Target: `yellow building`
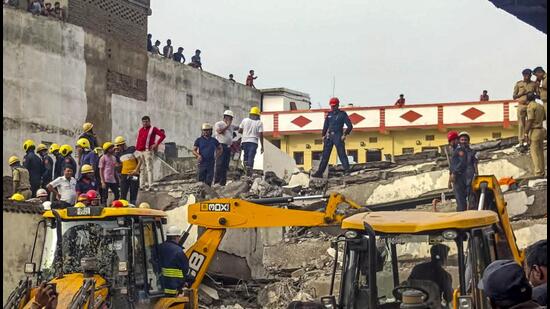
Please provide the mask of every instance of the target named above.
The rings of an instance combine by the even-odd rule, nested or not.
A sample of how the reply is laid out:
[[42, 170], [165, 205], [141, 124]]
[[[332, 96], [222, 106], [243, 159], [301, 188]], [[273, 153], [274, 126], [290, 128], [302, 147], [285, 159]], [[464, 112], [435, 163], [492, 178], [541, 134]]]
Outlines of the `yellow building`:
[[[491, 101], [487, 102], [469, 102], [407, 105], [401, 108], [393, 106], [363, 107], [344, 107], [355, 127], [345, 143], [348, 154], [357, 163], [385, 160], [391, 160], [392, 156], [420, 152], [424, 150], [437, 149], [441, 146], [447, 144], [447, 132], [451, 130], [470, 132], [472, 143], [515, 136], [517, 132], [516, 123], [516, 101]], [[264, 124], [264, 136], [274, 144], [295, 159], [297, 164], [307, 170], [311, 169], [313, 160], [320, 160], [323, 147], [321, 134], [325, 115], [328, 110], [321, 109], [317, 110], [302, 110], [272, 111], [262, 113], [262, 120]], [[336, 150], [333, 149], [329, 164], [338, 164]]]

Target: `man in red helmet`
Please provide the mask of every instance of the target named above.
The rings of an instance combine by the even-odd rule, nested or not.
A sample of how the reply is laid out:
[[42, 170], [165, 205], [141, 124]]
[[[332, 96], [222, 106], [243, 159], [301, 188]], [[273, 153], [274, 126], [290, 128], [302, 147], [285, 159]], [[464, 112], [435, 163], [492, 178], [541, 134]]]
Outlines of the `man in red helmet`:
[[[332, 110], [326, 115], [322, 133], [324, 143], [322, 156], [319, 168], [312, 176], [313, 177], [321, 178], [327, 166], [333, 146], [336, 147], [337, 153], [346, 175], [349, 171], [349, 164], [345, 147], [345, 137], [351, 133], [353, 126], [346, 112], [339, 109], [339, 99], [334, 97], [330, 99], [329, 103]], [[346, 130], [342, 130], [345, 124]]]
[[453, 176], [450, 168], [451, 166], [451, 159], [453, 155], [454, 150], [457, 148], [458, 144], [459, 144], [458, 139], [459, 136], [457, 131], [449, 131], [447, 135], [449, 145], [445, 148], [445, 152], [447, 160], [448, 161], [450, 174], [449, 175], [448, 188], [451, 189], [452, 187], [453, 180]]

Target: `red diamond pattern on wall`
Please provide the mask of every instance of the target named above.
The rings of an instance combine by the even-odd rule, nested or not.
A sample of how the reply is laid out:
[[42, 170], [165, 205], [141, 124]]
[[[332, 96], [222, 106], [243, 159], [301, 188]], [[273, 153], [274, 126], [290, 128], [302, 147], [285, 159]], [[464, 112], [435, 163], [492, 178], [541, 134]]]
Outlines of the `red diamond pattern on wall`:
[[462, 113], [464, 116], [472, 120], [474, 120], [481, 116], [485, 114], [484, 112], [480, 110], [473, 107], [470, 108]]
[[300, 127], [303, 127], [312, 122], [311, 120], [303, 116], [300, 116], [291, 121], [294, 124]]
[[354, 113], [349, 116], [350, 120], [351, 121], [353, 125], [355, 125], [365, 119], [366, 118], [356, 113]]
[[402, 115], [400, 117], [412, 123], [413, 122], [417, 120], [422, 117], [422, 115], [414, 111], [410, 110]]

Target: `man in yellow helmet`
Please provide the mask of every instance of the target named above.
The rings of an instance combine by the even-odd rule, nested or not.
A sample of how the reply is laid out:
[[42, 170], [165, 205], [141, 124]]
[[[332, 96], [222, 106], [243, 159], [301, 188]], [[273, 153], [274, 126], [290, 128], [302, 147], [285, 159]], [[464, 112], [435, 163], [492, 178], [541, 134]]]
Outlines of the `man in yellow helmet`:
[[31, 140], [26, 140], [23, 145], [23, 148], [26, 153], [23, 159], [23, 165], [29, 172], [32, 197], [36, 197], [36, 191], [40, 188], [43, 171], [42, 160], [36, 155], [35, 150], [35, 143]]
[[90, 149], [94, 149], [94, 148], [99, 146], [96, 136], [93, 131], [94, 124], [87, 122], [83, 124], [83, 133], [79, 136], [79, 140], [80, 138], [84, 138], [89, 141]]
[[45, 189], [47, 185], [53, 178], [53, 160], [48, 154], [48, 150], [47, 146], [43, 144], [39, 144], [36, 150], [40, 157], [42, 161], [43, 173], [41, 179], [41, 187]]
[[119, 200], [119, 183], [118, 178], [116, 172], [116, 168], [118, 164], [117, 159], [114, 154], [114, 144], [110, 142], [105, 142], [103, 145], [104, 153], [101, 157], [99, 162], [100, 178], [101, 188], [100, 192], [102, 205], [106, 204], [108, 196], [108, 191], [110, 188], [114, 196], [114, 200]]
[[120, 181], [121, 197], [126, 200], [129, 192], [130, 197], [129, 199], [130, 203], [135, 205], [139, 188], [139, 172], [141, 165], [141, 161], [137, 160], [136, 155], [136, 150], [134, 146], [127, 146], [125, 139], [121, 136], [115, 137], [114, 143], [119, 152], [119, 157], [121, 164]]
[[69, 167], [72, 169], [73, 173], [76, 173], [77, 168], [77, 164], [75, 160], [72, 155], [73, 151], [73, 148], [69, 145], [65, 144], [61, 146], [59, 151], [63, 158], [61, 168], [63, 173], [65, 173], [65, 168]]
[[54, 155], [55, 159], [54, 167], [53, 172], [53, 179], [60, 177], [64, 173], [62, 172], [63, 156], [59, 153], [60, 147], [60, 145], [56, 143], [51, 144], [48, 152]]
[[8, 161], [9, 165], [12, 170], [12, 174], [13, 190], [14, 193], [19, 193], [24, 196], [24, 199], [30, 199], [32, 194], [31, 192], [30, 179], [28, 170], [22, 166], [19, 158], [15, 156], [11, 156]]
[[99, 158], [98, 154], [94, 151], [89, 142], [86, 138], [82, 138], [77, 141], [77, 145], [79, 145], [83, 150], [82, 149], [81, 166], [81, 171], [82, 173], [82, 168], [84, 165], [88, 165], [92, 166], [95, 177], [96, 175], [96, 180], [99, 173]]
[[258, 148], [258, 144], [261, 143], [261, 153], [263, 154], [264, 150], [263, 135], [263, 124], [260, 118], [260, 109], [256, 106], [251, 108], [248, 118], [243, 119], [239, 127], [239, 131], [242, 135], [241, 144], [244, 154], [244, 162], [246, 173], [249, 177], [252, 173], [254, 163], [254, 159]]

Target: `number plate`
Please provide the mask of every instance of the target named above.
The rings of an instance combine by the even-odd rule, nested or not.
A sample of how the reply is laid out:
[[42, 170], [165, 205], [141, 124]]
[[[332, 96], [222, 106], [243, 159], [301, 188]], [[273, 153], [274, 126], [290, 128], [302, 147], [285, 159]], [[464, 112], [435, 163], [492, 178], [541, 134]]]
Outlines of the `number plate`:
[[96, 207], [69, 207], [67, 208], [67, 212], [68, 216], [75, 216], [73, 217], [82, 216], [97, 216], [101, 215], [103, 208], [104, 207], [100, 207], [94, 206]]

